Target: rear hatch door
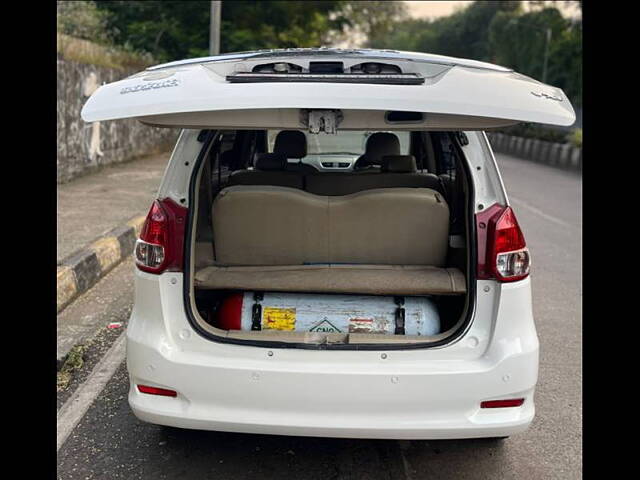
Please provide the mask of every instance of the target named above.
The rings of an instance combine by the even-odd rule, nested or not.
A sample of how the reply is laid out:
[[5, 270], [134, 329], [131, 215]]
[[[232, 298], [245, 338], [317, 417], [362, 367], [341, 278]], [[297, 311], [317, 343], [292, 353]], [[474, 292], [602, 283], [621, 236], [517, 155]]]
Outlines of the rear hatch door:
[[[87, 122], [132, 118], [154, 125], [178, 127], [211, 127], [227, 122], [228, 126], [291, 126], [301, 122], [300, 109], [339, 109], [344, 115], [343, 128], [362, 128], [365, 121], [368, 128], [400, 128], [389, 122], [384, 114], [370, 116], [371, 112], [407, 111], [424, 113], [424, 119], [412, 128], [482, 129], [524, 122], [569, 126], [575, 121], [575, 111], [563, 91], [500, 66], [469, 60], [414, 53], [349, 50], [302, 50], [223, 55], [159, 65], [119, 81], [101, 86], [87, 101], [82, 111], [82, 118]], [[379, 65], [370, 69], [375, 73], [367, 73], [362, 65]], [[279, 111], [279, 118], [264, 113]]]

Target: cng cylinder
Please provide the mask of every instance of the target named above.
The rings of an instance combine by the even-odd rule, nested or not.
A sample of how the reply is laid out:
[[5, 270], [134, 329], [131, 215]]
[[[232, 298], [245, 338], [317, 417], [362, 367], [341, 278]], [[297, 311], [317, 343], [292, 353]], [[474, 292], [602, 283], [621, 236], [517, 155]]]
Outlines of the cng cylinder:
[[396, 304], [396, 297], [378, 296], [290, 293], [263, 293], [245, 292], [230, 295], [223, 300], [217, 315], [216, 327], [227, 330], [267, 330], [342, 333], [364, 333], [395, 334], [398, 307], [404, 308], [404, 334], [409, 335], [434, 335], [440, 332], [440, 321], [438, 311], [433, 301], [427, 296], [412, 296], [402, 297], [404, 303]]

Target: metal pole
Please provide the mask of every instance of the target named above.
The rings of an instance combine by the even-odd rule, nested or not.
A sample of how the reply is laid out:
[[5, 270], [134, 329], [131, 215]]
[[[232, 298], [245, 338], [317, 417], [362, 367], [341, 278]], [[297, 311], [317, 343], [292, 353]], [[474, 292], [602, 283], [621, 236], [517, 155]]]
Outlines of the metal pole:
[[210, 55], [218, 55], [220, 52], [220, 30], [221, 8], [221, 1], [211, 1], [210, 27], [210, 31], [209, 46]]
[[549, 46], [551, 38], [551, 34], [552, 32], [550, 28], [546, 28], [546, 40], [544, 58], [543, 72], [542, 81], [544, 83], [546, 83], [547, 71], [548, 58]]

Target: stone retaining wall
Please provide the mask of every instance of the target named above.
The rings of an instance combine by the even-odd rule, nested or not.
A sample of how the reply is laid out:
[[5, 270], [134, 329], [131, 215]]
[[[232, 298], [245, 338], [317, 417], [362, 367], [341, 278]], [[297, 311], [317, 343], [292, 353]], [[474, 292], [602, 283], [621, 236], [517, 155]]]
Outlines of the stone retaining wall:
[[90, 95], [103, 83], [108, 83], [122, 79], [135, 72], [130, 72], [66, 60], [59, 57], [57, 63], [57, 183], [63, 183], [109, 164], [127, 161], [138, 157], [170, 150], [177, 139], [178, 130], [146, 126], [135, 120], [119, 120], [104, 122], [85, 123], [80, 117], [82, 107]]

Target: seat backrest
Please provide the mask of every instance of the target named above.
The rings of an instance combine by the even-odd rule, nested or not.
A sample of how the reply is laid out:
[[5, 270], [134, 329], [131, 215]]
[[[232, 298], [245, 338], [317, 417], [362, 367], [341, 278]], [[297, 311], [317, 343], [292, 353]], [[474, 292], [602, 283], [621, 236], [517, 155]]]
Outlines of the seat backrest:
[[412, 188], [375, 189], [338, 197], [316, 195], [292, 188], [267, 186], [234, 186], [222, 190], [214, 201], [212, 214], [216, 262], [225, 265], [297, 265], [313, 263], [338, 263], [441, 266], [445, 265], [448, 242], [449, 209], [442, 195], [432, 189]]
[[329, 197], [330, 222], [329, 226], [331, 262], [340, 263], [418, 265], [444, 266], [448, 245], [449, 211], [447, 204], [439, 193], [427, 188], [385, 188], [364, 191], [344, 196]]
[[287, 163], [287, 159], [283, 154], [265, 153], [256, 155], [255, 169], [251, 170], [240, 170], [231, 173], [228, 180], [228, 185], [232, 186], [237, 185], [270, 185], [303, 189], [303, 175], [297, 172], [285, 171]]
[[297, 162], [288, 162], [285, 168], [286, 171], [294, 172], [302, 174], [314, 174], [320, 171], [312, 165], [306, 164], [301, 161]]
[[386, 155], [381, 158], [381, 172], [388, 173], [417, 173], [416, 161], [414, 155], [405, 155], [395, 154], [393, 155]]
[[228, 265], [299, 265], [308, 262], [328, 263], [328, 232], [325, 227], [327, 220], [326, 197], [316, 196], [294, 188], [252, 185], [227, 187], [218, 194], [213, 203], [212, 217], [214, 236], [214, 250], [217, 263]]
[[332, 172], [312, 174], [305, 176], [305, 190], [311, 193], [330, 196], [345, 195], [371, 189], [382, 188], [429, 188], [443, 193], [440, 181], [436, 175], [417, 172], [415, 158], [410, 155], [393, 155], [381, 157], [381, 171], [373, 172], [366, 170], [361, 172], [345, 173]]

